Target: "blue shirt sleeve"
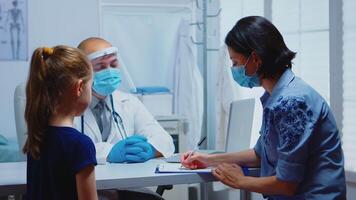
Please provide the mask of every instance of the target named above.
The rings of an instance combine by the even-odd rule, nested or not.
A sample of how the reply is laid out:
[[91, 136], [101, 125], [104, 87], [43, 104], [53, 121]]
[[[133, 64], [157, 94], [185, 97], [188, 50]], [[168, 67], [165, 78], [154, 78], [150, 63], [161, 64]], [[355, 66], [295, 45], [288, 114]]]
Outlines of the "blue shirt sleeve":
[[277, 151], [278, 155], [278, 160], [276, 168], [276, 175], [279, 180], [295, 182], [300, 182], [303, 180], [306, 168], [306, 164], [309, 154], [308, 150], [309, 150], [308, 144], [310, 143], [311, 137], [314, 130], [313, 112], [304, 99], [299, 97], [285, 97], [280, 99], [278, 104], [274, 107], [273, 118], [275, 129], [279, 138], [279, 143]]
[[93, 143], [90, 138], [84, 135], [80, 135], [74, 146], [72, 153], [73, 154], [71, 159], [72, 165], [71, 164], [71, 169], [74, 174], [76, 174], [81, 170], [88, 166], [93, 165], [97, 165], [96, 156], [96, 152], [95, 147]]

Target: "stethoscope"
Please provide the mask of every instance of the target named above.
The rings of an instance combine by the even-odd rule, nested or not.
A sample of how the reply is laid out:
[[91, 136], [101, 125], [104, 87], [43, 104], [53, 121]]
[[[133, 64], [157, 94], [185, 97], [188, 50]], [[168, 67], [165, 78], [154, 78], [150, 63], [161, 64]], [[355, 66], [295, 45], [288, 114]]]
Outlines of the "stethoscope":
[[[121, 117], [116, 111], [114, 105], [113, 97], [111, 93], [110, 98], [110, 99], [112, 110], [112, 115], [115, 123], [118, 129], [120, 134], [123, 139], [127, 138], [127, 134], [124, 126], [123, 121]], [[83, 134], [84, 132], [84, 115], [82, 115], [81, 118], [81, 128]]]

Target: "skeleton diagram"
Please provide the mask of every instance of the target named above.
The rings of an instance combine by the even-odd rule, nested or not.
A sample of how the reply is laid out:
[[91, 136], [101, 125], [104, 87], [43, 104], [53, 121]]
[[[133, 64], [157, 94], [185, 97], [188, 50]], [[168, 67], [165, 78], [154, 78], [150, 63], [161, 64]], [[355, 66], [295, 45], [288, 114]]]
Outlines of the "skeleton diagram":
[[[18, 8], [18, 2], [19, 1], [15, 0], [11, 3], [13, 4], [13, 8], [9, 9], [7, 15], [7, 23], [9, 23], [11, 50], [12, 48], [12, 55], [13, 59], [19, 59], [19, 55], [21, 42], [20, 38], [21, 26], [21, 24], [23, 29], [24, 27], [24, 21], [21, 9]], [[15, 44], [15, 40], [16, 42], [16, 47]]]

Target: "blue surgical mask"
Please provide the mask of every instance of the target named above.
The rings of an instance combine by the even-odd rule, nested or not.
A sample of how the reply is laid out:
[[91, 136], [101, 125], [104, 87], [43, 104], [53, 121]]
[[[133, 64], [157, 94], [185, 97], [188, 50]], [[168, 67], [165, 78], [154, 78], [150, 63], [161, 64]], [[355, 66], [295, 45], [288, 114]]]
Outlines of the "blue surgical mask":
[[119, 69], [109, 67], [109, 68], [102, 70], [99, 71], [94, 73], [92, 89], [97, 93], [102, 96], [107, 96], [111, 94], [118, 88], [122, 81], [121, 78], [121, 74]]
[[246, 75], [246, 65], [249, 59], [248, 57], [248, 59], [244, 65], [236, 65], [231, 68], [233, 77], [236, 83], [237, 82], [240, 86], [245, 87], [251, 88], [256, 87], [260, 87], [261, 85], [258, 75], [255, 73], [251, 76]]

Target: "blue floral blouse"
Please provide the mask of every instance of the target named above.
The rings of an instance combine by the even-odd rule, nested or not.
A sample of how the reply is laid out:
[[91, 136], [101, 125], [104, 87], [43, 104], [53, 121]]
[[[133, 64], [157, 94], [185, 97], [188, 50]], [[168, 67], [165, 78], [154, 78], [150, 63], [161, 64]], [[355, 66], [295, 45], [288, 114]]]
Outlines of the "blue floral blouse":
[[346, 199], [346, 191], [343, 153], [338, 129], [332, 113], [326, 101], [313, 89], [302, 80], [294, 75], [288, 68], [280, 78], [270, 95], [267, 91], [261, 98], [263, 109], [263, 120], [259, 138], [254, 148], [256, 154], [260, 156], [261, 160], [261, 177], [272, 176], [276, 176], [278, 180], [294, 182], [298, 183], [297, 193], [294, 197], [282, 196], [269, 196], [270, 199]]

